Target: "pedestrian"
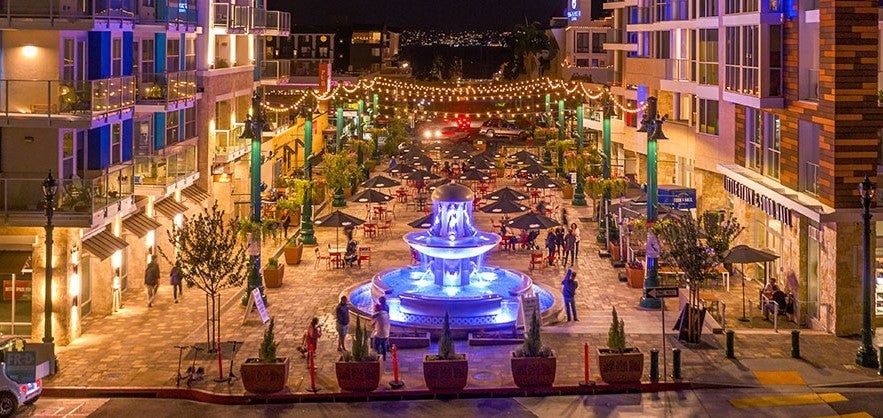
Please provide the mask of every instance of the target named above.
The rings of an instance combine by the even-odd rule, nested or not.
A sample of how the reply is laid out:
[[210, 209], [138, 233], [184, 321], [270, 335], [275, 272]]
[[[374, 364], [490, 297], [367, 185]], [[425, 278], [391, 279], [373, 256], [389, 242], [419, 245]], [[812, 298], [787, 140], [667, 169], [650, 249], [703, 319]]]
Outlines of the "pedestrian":
[[344, 347], [345, 338], [348, 332], [349, 320], [349, 308], [348, 301], [346, 296], [341, 296], [340, 301], [335, 310], [336, 326], [336, 330], [338, 334], [338, 351], [345, 351], [345, 345]]
[[389, 162], [389, 169], [394, 169], [398, 164], [396, 159], [394, 158], [396, 157], [391, 157], [390, 161]]
[[575, 305], [575, 293], [579, 283], [575, 279], [575, 273], [570, 269], [568, 269], [565, 274], [564, 278], [562, 281], [562, 293], [564, 301], [567, 318], [567, 321], [579, 321], [577, 315]]
[[575, 243], [574, 252], [575, 258], [578, 258], [579, 254], [580, 240], [581, 240], [580, 235], [580, 231], [578, 226], [576, 223], [572, 223], [570, 227], [571, 232], [574, 234], [575, 238]]
[[315, 353], [317, 349], [317, 344], [318, 340], [321, 336], [321, 330], [318, 317], [313, 317], [310, 323], [304, 332], [302, 339], [302, 345], [298, 349], [304, 358], [311, 350]]
[[545, 241], [545, 247], [547, 248], [548, 252], [547, 262], [550, 267], [553, 263], [557, 246], [557, 240], [555, 235], [553, 231], [549, 230], [548, 234]]
[[374, 328], [372, 333], [373, 345], [375, 350], [382, 358], [385, 362], [386, 358], [387, 347], [390, 331], [390, 322], [388, 308], [384, 297], [381, 297], [378, 304], [375, 305], [373, 314]]
[[561, 207], [561, 211], [560, 216], [560, 220], [561, 224], [565, 226], [566, 228], [569, 224], [568, 214], [566, 208]]
[[151, 307], [156, 295], [160, 274], [160, 270], [155, 258], [151, 257], [151, 260], [146, 267], [145, 272], [144, 282], [147, 289], [148, 303], [148, 307]]
[[559, 256], [563, 256], [564, 252], [564, 238], [565, 236], [563, 228], [559, 227], [555, 229], [556, 243]]
[[170, 283], [173, 288], [174, 303], [178, 303], [178, 298], [179, 294], [183, 297], [183, 291], [182, 282], [181, 271], [177, 265], [173, 265], [170, 274]]
[[291, 222], [291, 216], [290, 211], [286, 210], [282, 219], [282, 225], [284, 233], [284, 237], [288, 239], [288, 230], [290, 226]]
[[571, 230], [564, 236], [564, 249], [562, 265], [566, 267], [567, 262], [569, 257], [570, 261], [571, 267], [573, 267], [575, 259], [574, 253], [575, 247], [575, 236]]

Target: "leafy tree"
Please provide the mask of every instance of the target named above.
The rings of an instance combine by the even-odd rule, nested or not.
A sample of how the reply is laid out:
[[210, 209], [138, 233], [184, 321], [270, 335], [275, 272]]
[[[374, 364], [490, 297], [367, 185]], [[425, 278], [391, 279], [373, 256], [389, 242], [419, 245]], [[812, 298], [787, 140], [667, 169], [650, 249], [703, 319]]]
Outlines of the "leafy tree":
[[219, 209], [217, 203], [209, 209], [205, 208], [202, 212], [191, 217], [186, 217], [181, 227], [174, 226], [168, 233], [169, 243], [177, 249], [177, 257], [173, 254], [169, 255], [158, 246], [161, 256], [180, 271], [182, 279], [188, 288], [197, 288], [205, 293], [212, 303], [207, 303], [207, 341], [209, 348], [213, 350], [221, 341], [220, 321], [214, 321], [210, 318], [220, 319], [220, 295], [223, 290], [242, 287], [250, 262], [243, 245], [231, 223], [224, 219], [224, 211]]
[[400, 144], [409, 140], [410, 136], [407, 131], [404, 120], [397, 118], [392, 118], [388, 124], [386, 130], [386, 139], [381, 149], [381, 153], [387, 156], [394, 156], [399, 152], [398, 148]]
[[[517, 24], [509, 36], [508, 43], [511, 47], [513, 51], [513, 57], [506, 69], [506, 78], [513, 79], [523, 75], [530, 77], [539, 76], [543, 75], [541, 65], [551, 57], [551, 53], [555, 48], [553, 43], [541, 28], [539, 22], [531, 22], [533, 23], [522, 25]], [[541, 56], [544, 51], [550, 51], [549, 55], [545, 57]]]
[[343, 188], [350, 186], [354, 182], [358, 182], [364, 178], [364, 174], [357, 163], [356, 154], [346, 152], [327, 154], [323, 159], [323, 176], [329, 187], [335, 191], [333, 206], [337, 207], [341, 207], [346, 205], [343, 195]]

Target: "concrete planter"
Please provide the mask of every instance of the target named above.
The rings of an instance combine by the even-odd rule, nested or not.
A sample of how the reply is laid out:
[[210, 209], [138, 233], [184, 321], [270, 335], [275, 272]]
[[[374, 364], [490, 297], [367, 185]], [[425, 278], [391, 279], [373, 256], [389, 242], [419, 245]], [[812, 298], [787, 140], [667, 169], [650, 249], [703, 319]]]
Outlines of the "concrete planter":
[[427, 388], [431, 390], [458, 390], [462, 389], [466, 386], [468, 377], [468, 361], [465, 357], [461, 360], [432, 360], [432, 356], [426, 356], [423, 363], [423, 370], [424, 378]]
[[553, 355], [549, 357], [516, 357], [513, 351], [511, 359], [511, 366], [512, 374], [515, 385], [521, 388], [544, 387], [551, 387], [555, 379], [557, 367], [557, 358]]
[[256, 358], [249, 358], [240, 367], [240, 376], [245, 390], [254, 393], [259, 393], [263, 394], [280, 392], [286, 387], [289, 371], [289, 363], [288, 358], [280, 358], [274, 363], [264, 363]]
[[335, 362], [335, 369], [336, 375], [338, 382], [338, 386], [343, 390], [355, 392], [370, 392], [376, 390], [379, 385], [382, 372], [382, 367], [380, 361], [369, 361], [365, 362]]
[[284, 268], [285, 264], [278, 264], [277, 268], [264, 267], [263, 274], [264, 285], [268, 288], [278, 288], [282, 286], [284, 272]]
[[601, 378], [605, 383], [640, 383], [643, 373], [643, 354], [636, 348], [627, 348], [624, 352], [620, 353], [613, 352], [608, 349], [598, 349], [598, 356], [599, 370]]

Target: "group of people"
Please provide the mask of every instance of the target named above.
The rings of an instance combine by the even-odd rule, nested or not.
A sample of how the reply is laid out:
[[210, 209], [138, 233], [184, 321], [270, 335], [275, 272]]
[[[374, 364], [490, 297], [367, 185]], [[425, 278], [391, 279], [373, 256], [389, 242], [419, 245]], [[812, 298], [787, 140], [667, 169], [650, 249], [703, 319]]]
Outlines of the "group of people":
[[[390, 326], [389, 308], [385, 297], [381, 296], [373, 308], [372, 321], [373, 319], [372, 348], [385, 360], [389, 342]], [[341, 352], [346, 351], [345, 344], [345, 338], [349, 331], [350, 317], [350, 305], [346, 296], [341, 296], [339, 302], [334, 311], [335, 321], [335, 328], [338, 335], [337, 351]], [[298, 350], [305, 357], [312, 349], [315, 353], [318, 341], [322, 334], [322, 327], [317, 316], [313, 317], [303, 334], [301, 344]]]
[[570, 266], [573, 267], [579, 252], [580, 232], [576, 223], [572, 223], [565, 233], [564, 227], [559, 227], [554, 229], [550, 229], [546, 237], [545, 246], [548, 251], [547, 263], [551, 266], [557, 257], [561, 258], [562, 266], [567, 266], [568, 260], [570, 261]]
[[[145, 271], [144, 281], [147, 292], [148, 303], [148, 307], [152, 307], [158, 292], [159, 285], [159, 281], [161, 274], [160, 269], [155, 256], [151, 256], [151, 260], [147, 265]], [[183, 295], [182, 278], [181, 270], [174, 264], [170, 271], [170, 284], [173, 288], [174, 303], [178, 303], [178, 299], [179, 295]]]

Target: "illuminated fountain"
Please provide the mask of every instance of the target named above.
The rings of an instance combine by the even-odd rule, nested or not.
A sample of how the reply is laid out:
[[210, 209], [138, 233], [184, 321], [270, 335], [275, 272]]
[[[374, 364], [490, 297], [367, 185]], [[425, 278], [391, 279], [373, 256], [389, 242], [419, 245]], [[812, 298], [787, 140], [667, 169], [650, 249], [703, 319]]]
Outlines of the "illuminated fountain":
[[527, 293], [538, 296], [541, 312], [550, 309], [555, 301], [550, 292], [533, 283], [530, 277], [525, 274], [483, 264], [486, 254], [497, 246], [501, 239], [499, 235], [480, 231], [475, 227], [472, 216], [474, 195], [470, 188], [452, 182], [438, 188], [432, 193], [433, 215], [432, 225], [428, 230], [406, 234], [403, 239], [419, 256], [419, 262], [411, 266], [384, 271], [374, 276], [371, 282], [358, 286], [350, 292], [350, 301], [361, 314], [370, 315], [374, 304], [380, 296], [385, 296], [390, 307], [391, 322], [398, 326], [426, 329], [441, 329], [445, 312], [449, 314], [452, 328], [463, 330], [485, 330], [512, 326], [516, 322], [520, 296]]

